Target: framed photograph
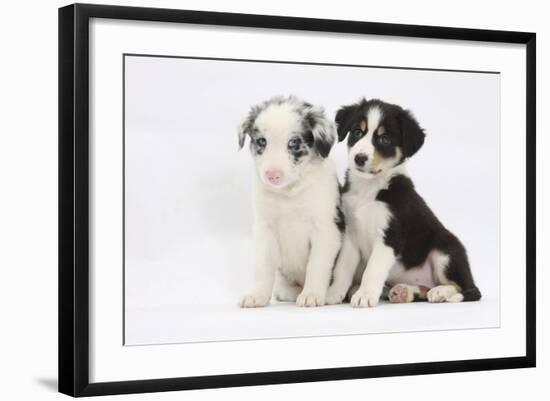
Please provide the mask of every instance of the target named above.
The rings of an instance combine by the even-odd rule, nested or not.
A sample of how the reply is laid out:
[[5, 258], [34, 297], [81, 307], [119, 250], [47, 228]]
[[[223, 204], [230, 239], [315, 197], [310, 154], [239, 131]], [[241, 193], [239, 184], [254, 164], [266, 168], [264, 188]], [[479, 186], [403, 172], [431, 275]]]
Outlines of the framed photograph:
[[531, 367], [535, 366], [535, 33], [162, 9], [77, 4], [59, 9], [59, 391], [74, 396], [83, 396]]

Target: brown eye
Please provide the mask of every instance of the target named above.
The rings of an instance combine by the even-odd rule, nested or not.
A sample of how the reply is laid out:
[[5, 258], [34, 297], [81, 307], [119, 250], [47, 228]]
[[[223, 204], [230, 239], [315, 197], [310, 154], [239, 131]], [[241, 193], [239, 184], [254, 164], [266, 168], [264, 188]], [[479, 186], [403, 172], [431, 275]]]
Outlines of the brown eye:
[[385, 146], [389, 146], [391, 144], [391, 140], [387, 135], [383, 135], [379, 137], [378, 141], [380, 145]]

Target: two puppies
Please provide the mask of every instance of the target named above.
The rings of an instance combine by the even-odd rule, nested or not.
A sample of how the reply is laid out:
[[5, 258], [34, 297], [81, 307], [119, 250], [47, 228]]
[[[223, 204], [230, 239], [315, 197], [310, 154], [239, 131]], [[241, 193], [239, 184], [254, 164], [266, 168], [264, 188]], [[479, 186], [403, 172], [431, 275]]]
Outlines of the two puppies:
[[404, 162], [418, 151], [424, 141], [424, 132], [412, 115], [401, 107], [376, 100], [363, 101], [341, 108], [335, 115], [339, 142], [348, 137], [349, 167], [340, 197], [335, 169], [328, 156], [335, 139], [333, 124], [326, 119], [323, 110], [293, 97], [279, 98], [271, 99], [252, 109], [239, 130], [239, 146], [243, 147], [246, 134], [250, 136], [250, 146], [256, 165], [257, 176], [256, 195], [256, 268], [253, 290], [240, 301], [242, 308], [268, 305], [272, 294], [281, 301], [295, 301], [300, 307], [340, 303], [348, 296], [353, 307], [376, 306], [387, 283], [391, 288], [388, 294], [389, 302], [411, 302], [415, 300], [426, 300], [430, 302], [454, 302], [479, 300], [481, 295], [474, 283], [465, 250], [459, 240], [443, 226], [415, 190], [404, 169]]

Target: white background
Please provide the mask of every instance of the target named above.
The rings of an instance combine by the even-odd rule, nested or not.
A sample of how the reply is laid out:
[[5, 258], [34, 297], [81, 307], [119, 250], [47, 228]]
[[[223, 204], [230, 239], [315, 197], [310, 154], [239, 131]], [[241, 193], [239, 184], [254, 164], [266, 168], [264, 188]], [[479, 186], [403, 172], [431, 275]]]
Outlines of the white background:
[[[126, 345], [215, 340], [285, 337], [440, 329], [494, 327], [499, 325], [499, 172], [500, 74], [351, 67], [345, 67], [126, 56], [126, 254]], [[349, 304], [315, 311], [288, 309], [240, 311], [235, 301], [252, 287], [254, 245], [252, 241], [252, 200], [254, 169], [247, 145], [241, 153], [236, 153], [236, 129], [252, 105], [272, 96], [290, 93], [325, 107], [327, 117], [332, 121], [338, 108], [364, 96], [375, 97], [410, 108], [426, 130], [428, 136], [424, 147], [407, 165], [418, 190], [448, 228], [461, 238], [467, 248], [474, 276], [484, 297], [480, 303], [441, 308], [421, 302], [400, 308], [384, 305], [365, 314], [349, 310]], [[347, 165], [346, 145], [342, 143], [332, 148], [331, 157], [336, 163], [341, 180]]]
[[[524, 141], [515, 141], [515, 135], [524, 131], [525, 87], [523, 76], [525, 67], [525, 48], [517, 45], [485, 45], [480, 43], [371, 37], [350, 39], [348, 35], [293, 33], [282, 31], [217, 28], [168, 24], [94, 20], [90, 32], [91, 51], [90, 78], [92, 91], [90, 108], [91, 188], [91, 230], [90, 303], [90, 381], [107, 381], [297, 369], [463, 359], [521, 355], [525, 352], [524, 293], [515, 289], [524, 285], [525, 273], [516, 267], [524, 264], [524, 217], [523, 212], [525, 175], [515, 165], [525, 165]], [[122, 78], [120, 62], [124, 52], [229, 56], [240, 58], [321, 61], [366, 64], [374, 53], [382, 65], [409, 65], [423, 67], [502, 70], [501, 91], [508, 95], [501, 100], [501, 170], [507, 179], [501, 183], [502, 224], [501, 237], [502, 249], [515, 252], [503, 252], [501, 267], [502, 305], [502, 324], [499, 328], [402, 333], [384, 335], [328, 336], [231, 342], [170, 344], [161, 346], [125, 347], [121, 346], [122, 296], [120, 230], [116, 228], [122, 221], [121, 174], [112, 174], [121, 167], [122, 144], [120, 133], [122, 118], [120, 111]], [[274, 308], [252, 310], [265, 321], [250, 315], [253, 311], [230, 308], [235, 313], [245, 314], [250, 324], [271, 325], [270, 315], [281, 311]], [[387, 329], [386, 313], [381, 307], [363, 313], [359, 323], [380, 320]], [[302, 313], [308, 320], [316, 316], [326, 329], [327, 323], [317, 315], [329, 312], [327, 307], [307, 311], [287, 306], [285, 310]], [[457, 305], [424, 305], [423, 311], [446, 307], [452, 308], [457, 316], [468, 316], [471, 310], [456, 311]], [[358, 311], [340, 306], [341, 311], [334, 311], [330, 318], [352, 321], [342, 310], [350, 314]], [[167, 320], [168, 324], [186, 322], [187, 314], [175, 312]], [[459, 304], [459, 306], [477, 308], [488, 303]], [[388, 305], [393, 315], [402, 316], [404, 312]], [[207, 360], [203, 357], [205, 349], [215, 355]], [[180, 360], [193, 360], [192, 364], [180, 364]], [[412, 309], [406, 316], [414, 321]], [[205, 316], [210, 323], [218, 321]], [[317, 335], [321, 330], [310, 328]], [[199, 34], [201, 41], [192, 40]], [[443, 344], [456, 344], [450, 348]]]
[[[2, 117], [3, 143], [1, 147], [2, 179], [4, 187], [1, 210], [4, 278], [1, 292], [3, 319], [1, 339], [3, 396], [10, 399], [53, 399], [61, 396], [54, 393], [56, 370], [56, 175], [56, 142], [57, 6], [64, 4], [52, 1], [14, 6], [5, 10], [2, 31], [5, 49], [2, 67], [2, 98], [6, 111]], [[231, 10], [235, 11], [407, 23], [538, 31], [538, 71], [543, 71], [547, 63], [549, 30], [545, 23], [545, 14], [536, 2], [523, 1], [521, 9], [516, 3], [509, 6], [498, 3], [462, 2], [452, 11], [449, 5], [435, 2], [405, 2], [384, 6], [380, 2], [375, 9], [362, 4], [316, 5], [312, 11], [300, 3], [281, 1], [264, 5], [234, 1]], [[444, 392], [447, 400], [463, 399], [463, 393], [448, 391], [454, 388], [471, 388], [480, 397], [521, 397], [542, 389], [542, 378], [549, 373], [545, 344], [539, 342], [539, 368], [533, 370], [456, 374], [452, 375], [368, 380], [332, 383], [300, 384], [257, 388], [212, 390], [184, 394], [191, 399], [213, 399], [221, 397], [276, 399], [315, 395], [320, 399], [352, 394], [386, 398], [392, 389], [398, 394], [405, 394], [412, 399], [425, 399], [427, 391]], [[218, 10], [227, 10], [221, 1], [191, 1], [187, 2], [164, 1], [160, 2], [134, 2], [130, 4]], [[542, 116], [544, 101], [548, 95], [548, 82], [539, 74], [538, 114], [539, 156], [547, 141], [542, 135], [548, 123]], [[539, 206], [548, 198], [547, 188], [542, 189], [543, 178], [548, 170], [548, 162], [539, 157]], [[542, 238], [547, 232], [548, 216], [538, 209], [540, 262], [545, 255]], [[547, 273], [539, 268], [539, 311], [549, 308], [547, 299], [542, 292]], [[134, 395], [126, 398], [165, 399], [181, 399], [182, 394], [162, 394], [158, 395]], [[546, 325], [539, 313], [539, 329]]]

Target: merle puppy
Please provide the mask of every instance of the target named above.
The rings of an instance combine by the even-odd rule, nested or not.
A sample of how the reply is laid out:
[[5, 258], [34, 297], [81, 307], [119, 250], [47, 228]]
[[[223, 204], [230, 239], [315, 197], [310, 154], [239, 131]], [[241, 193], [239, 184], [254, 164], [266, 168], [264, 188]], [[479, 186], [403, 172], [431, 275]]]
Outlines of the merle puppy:
[[239, 129], [239, 148], [243, 147], [246, 136], [250, 137], [250, 150], [254, 160], [256, 173], [255, 188], [255, 270], [253, 288], [240, 301], [240, 307], [258, 307], [268, 305], [273, 294], [278, 300], [294, 302], [300, 306], [319, 306], [324, 305], [334, 263], [342, 242], [343, 216], [339, 208], [340, 197], [337, 176], [333, 162], [327, 158], [336, 136], [333, 124], [326, 117], [322, 108], [314, 106], [295, 97], [273, 97], [252, 108]]
[[424, 143], [425, 133], [410, 112], [396, 105], [373, 99], [368, 101], [364, 99], [357, 103], [342, 107], [337, 113], [336, 120], [339, 142], [349, 134], [348, 141], [349, 166], [342, 194], [342, 205], [347, 225], [343, 245], [334, 272], [334, 279], [327, 294], [327, 304], [341, 303], [348, 292], [354, 307], [377, 306], [385, 284], [391, 288], [388, 295], [390, 302], [399, 303], [421, 300], [432, 302], [446, 302], [477, 301], [482, 297], [474, 282], [464, 246], [438, 219], [417, 192], [404, 167], [405, 161], [416, 153]]

